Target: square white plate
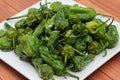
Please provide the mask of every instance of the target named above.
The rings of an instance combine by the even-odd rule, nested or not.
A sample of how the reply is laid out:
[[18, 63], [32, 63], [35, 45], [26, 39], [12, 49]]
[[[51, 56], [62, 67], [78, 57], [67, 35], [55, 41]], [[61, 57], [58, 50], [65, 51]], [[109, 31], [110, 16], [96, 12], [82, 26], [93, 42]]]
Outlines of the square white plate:
[[[0, 51], [0, 59], [7, 63], [9, 65], [13, 68], [19, 72], [23, 75], [30, 80], [42, 80], [39, 76], [35, 69], [28, 63], [20, 60], [13, 51], [9, 52], [6, 52]], [[107, 51], [107, 55], [104, 57], [102, 57], [104, 53], [100, 53], [102, 54], [96, 56], [93, 62], [92, 62], [85, 67], [84, 70], [80, 71], [82, 72], [72, 73], [80, 77], [80, 80], [83, 80], [93, 72], [105, 63], [120, 51], [120, 38], [115, 48], [109, 49]], [[80, 5], [82, 6], [84, 6], [80, 4], [76, 2], [75, 2], [72, 0], [48, 0], [48, 2], [59, 1], [63, 2], [62, 3], [71, 5], [75, 4], [75, 3]], [[19, 16], [27, 13], [27, 10], [32, 7], [40, 8], [39, 7], [39, 2], [30, 7], [24, 10], [16, 15], [14, 16]], [[61, 77], [55, 76], [55, 79], [58, 80], [77, 80], [70, 77], [66, 77], [68, 78], [66, 79], [63, 77]], [[120, 24], [120, 23], [119, 23], [115, 21], [112, 23], [117, 26], [118, 32], [119, 30], [120, 31]], [[19, 20], [17, 19], [13, 20], [8, 21], [8, 23], [14, 26], [15, 22]], [[4, 25], [4, 23], [3, 21], [0, 25], [1, 30], [2, 29]], [[101, 17], [99, 17], [103, 20], [104, 20], [107, 18]], [[42, 4], [43, 3], [45, 2], [42, 0]], [[119, 32], [119, 36], [120, 34], [120, 32]]]

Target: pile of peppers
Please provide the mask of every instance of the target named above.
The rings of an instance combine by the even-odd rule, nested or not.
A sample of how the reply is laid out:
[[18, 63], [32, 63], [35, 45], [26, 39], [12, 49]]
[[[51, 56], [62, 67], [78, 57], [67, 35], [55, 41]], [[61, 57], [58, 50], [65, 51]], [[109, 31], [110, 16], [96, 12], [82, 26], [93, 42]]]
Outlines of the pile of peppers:
[[107, 22], [111, 20], [110, 17], [106, 21], [102, 21], [100, 18], [96, 18], [97, 14], [94, 8], [87, 8], [76, 5], [78, 4], [71, 5], [61, 4], [63, 3], [57, 1], [52, 3], [51, 3], [49, 8], [48, 6], [49, 2], [43, 5], [40, 2], [40, 8], [31, 8], [29, 9], [27, 14], [21, 16], [10, 18], [6, 20], [19, 19], [20, 20], [15, 23], [15, 26], [12, 26], [6, 22], [5, 23], [4, 25], [5, 29], [1, 29], [0, 32], [0, 49], [3, 51], [12, 51], [12, 50], [18, 55], [20, 59], [29, 62], [34, 67], [39, 74], [42, 79], [45, 80], [55, 80], [53, 76], [54, 74], [58, 76], [70, 76], [79, 79], [79, 77], [70, 73], [69, 71], [77, 72], [83, 70], [87, 64], [94, 60], [95, 56], [104, 51], [106, 56], [106, 49], [110, 49], [116, 46], [117, 43], [119, 39], [119, 35], [116, 26], [112, 24], [113, 20], [113, 18], [111, 22], [112, 23], [107, 24]]

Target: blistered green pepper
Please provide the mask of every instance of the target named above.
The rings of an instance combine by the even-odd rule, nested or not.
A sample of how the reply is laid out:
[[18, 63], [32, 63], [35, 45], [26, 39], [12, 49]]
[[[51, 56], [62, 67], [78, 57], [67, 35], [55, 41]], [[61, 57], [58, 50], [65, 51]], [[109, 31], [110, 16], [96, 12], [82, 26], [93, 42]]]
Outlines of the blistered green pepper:
[[42, 74], [40, 75], [43, 80], [55, 80], [53, 76], [54, 72], [53, 68], [47, 64], [43, 64], [39, 65], [39, 74]]
[[15, 23], [15, 26], [18, 30], [18, 28], [22, 28], [26, 26], [27, 24], [26, 23], [26, 19], [21, 19]]
[[98, 32], [98, 23], [94, 21], [91, 21], [86, 23], [86, 27], [91, 34], [94, 34]]
[[54, 21], [54, 22], [56, 29], [61, 30], [59, 31], [64, 31], [67, 27], [68, 29], [69, 24], [68, 19], [65, 18], [65, 15], [62, 9], [60, 9], [56, 14]]
[[54, 80], [53, 73], [54, 75], [54, 71], [52, 67], [47, 64], [43, 63], [43, 60], [41, 58], [37, 57], [38, 58], [32, 59], [32, 63], [34, 67], [35, 67], [38, 72], [40, 76], [43, 80]]
[[35, 8], [30, 8], [28, 11], [27, 18], [32, 19], [32, 20], [35, 19], [40, 22], [41, 20], [42, 22], [43, 18], [42, 14], [40, 10]]
[[55, 30], [51, 32], [50, 35], [48, 42], [48, 45], [53, 45], [59, 37], [60, 33], [60, 31]]
[[72, 30], [73, 30], [75, 34], [77, 34], [81, 33], [84, 27], [82, 26], [82, 22], [80, 21], [76, 24], [72, 25]]
[[54, 21], [55, 15], [53, 15], [53, 16], [50, 20], [49, 18], [45, 24], [45, 32], [46, 34], [50, 34], [52, 31], [52, 29], [54, 25]]
[[38, 36], [44, 31], [45, 27], [46, 20], [43, 20], [35, 29], [33, 35]]
[[72, 59], [74, 55], [75, 54], [74, 49], [71, 45], [66, 44], [63, 48], [61, 54], [63, 56], [65, 64], [67, 63], [67, 60]]
[[6, 22], [5, 22], [4, 26], [6, 30], [6, 37], [10, 38], [12, 41], [14, 48], [16, 43], [15, 42], [15, 41], [17, 37], [18, 34], [17, 33], [16, 29], [11, 26], [11, 25]]
[[50, 6], [51, 9], [55, 12], [57, 12], [60, 8], [62, 4], [61, 2], [57, 1], [55, 2], [53, 2]]
[[47, 47], [41, 45], [39, 48], [39, 52], [41, 56], [42, 59], [54, 69], [55, 74], [59, 76], [63, 75], [63, 70], [64, 72], [65, 67], [64, 63], [60, 60], [56, 58], [53, 57], [50, 53]]
[[73, 6], [72, 8], [71, 6], [71, 10], [70, 8], [71, 12], [77, 13], [77, 14], [81, 21], [89, 21], [93, 19], [96, 15], [96, 11], [92, 8], [87, 8], [83, 7]]
[[77, 34], [76, 36], [73, 32], [73, 30], [68, 30], [65, 35], [64, 38], [65, 38], [65, 42], [68, 44], [72, 44], [76, 42], [75, 41], [77, 40]]
[[87, 54], [89, 55], [84, 56], [86, 55], [82, 56], [76, 56], [78, 55], [74, 56], [72, 64], [73, 66], [71, 69], [72, 71], [77, 72], [83, 70], [85, 66], [89, 63], [94, 60], [95, 55], [91, 54]]
[[92, 36], [88, 35], [84, 37], [83, 40], [84, 41], [87, 43], [91, 43], [93, 40]]
[[74, 45], [74, 48], [81, 52], [85, 51], [85, 50], [87, 47], [87, 45], [85, 41], [81, 40], [77, 40]]
[[1, 39], [0, 37], [0, 49], [4, 51], [9, 51], [13, 50], [13, 44], [11, 39], [6, 37], [2, 37]]
[[17, 57], [18, 55], [21, 60], [30, 61], [29, 57], [23, 52], [20, 46], [21, 45], [16, 45], [14, 49], [15, 55], [16, 53]]
[[61, 32], [56, 30], [51, 32], [49, 37], [48, 38], [48, 44], [47, 44], [49, 47], [51, 53], [54, 54], [58, 54], [58, 52], [54, 47], [55, 42], [58, 40], [60, 33]]
[[0, 37], [4, 37], [6, 35], [6, 31], [1, 29], [0, 32]]
[[22, 50], [22, 52], [23, 52], [29, 57], [35, 57], [35, 56], [38, 52], [39, 45], [39, 41], [37, 37], [38, 36], [35, 36], [31, 34], [26, 34], [22, 36], [19, 38], [19, 44]]
[[105, 49], [105, 46], [100, 43], [101, 42], [96, 41], [92, 41], [92, 42], [88, 44], [88, 49], [87, 49], [89, 53], [96, 54], [98, 54]]
[[112, 25], [108, 27], [107, 31], [102, 39], [103, 42], [107, 48], [113, 48], [117, 43], [119, 39], [119, 34], [115, 25]]

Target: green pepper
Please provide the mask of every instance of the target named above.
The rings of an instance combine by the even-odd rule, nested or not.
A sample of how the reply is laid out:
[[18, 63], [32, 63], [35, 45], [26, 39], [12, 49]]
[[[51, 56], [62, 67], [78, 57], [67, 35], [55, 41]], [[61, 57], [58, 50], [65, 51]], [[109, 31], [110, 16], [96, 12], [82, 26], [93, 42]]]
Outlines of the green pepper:
[[9, 51], [13, 50], [13, 44], [11, 39], [6, 37], [1, 37], [0, 40], [0, 49], [4, 51]]
[[93, 41], [93, 37], [89, 35], [88, 35], [84, 37], [83, 40], [84, 41], [87, 43], [91, 43]]
[[6, 31], [1, 29], [0, 32], [0, 37], [4, 37], [6, 35]]
[[60, 60], [53, 57], [50, 53], [47, 47], [41, 45], [39, 48], [39, 52], [41, 56], [42, 59], [53, 68], [56, 75], [61, 76], [62, 75], [65, 68], [65, 67], [64, 63]]
[[18, 30], [18, 28], [22, 28], [26, 26], [27, 24], [26, 23], [26, 19], [21, 19], [15, 23], [15, 26]]
[[89, 35], [89, 33], [88, 29], [85, 28], [81, 30], [83, 31], [80, 32], [80, 34], [78, 34], [78, 37], [82, 39], [86, 37], [85, 36]]
[[[97, 25], [99, 25], [97, 30], [98, 30], [96, 34], [95, 33], [93, 37], [98, 40], [102, 38], [106, 32], [106, 30], [107, 26], [110, 26], [106, 24], [108, 23], [107, 22], [111, 19], [105, 20], [107, 21], [103, 21], [100, 19], [95, 19], [93, 20], [99, 24]], [[110, 22], [110, 24], [111, 24], [111, 23]]]
[[77, 14], [73, 13], [69, 13], [68, 15], [68, 19], [70, 24], [75, 24], [79, 22], [80, 20], [79, 16]]
[[81, 40], [77, 40], [74, 45], [74, 48], [81, 52], [85, 51], [85, 50], [87, 47], [87, 45], [85, 41]]
[[35, 67], [38, 72], [40, 76], [43, 80], [50, 80], [48, 79], [53, 80], [54, 80], [53, 73], [54, 75], [54, 71], [52, 67], [47, 64], [43, 63], [42, 59], [38, 57], [34, 59], [32, 59], [32, 63], [34, 67]]
[[82, 7], [75, 6], [71, 7], [70, 11], [76, 13], [77, 13], [77, 14], [81, 21], [89, 21], [93, 19], [96, 15], [96, 11], [92, 8], [88, 8]]
[[55, 12], [57, 12], [60, 8], [62, 4], [61, 2], [57, 1], [55, 2], [53, 2], [50, 6], [51, 9]]
[[46, 34], [50, 34], [52, 31], [52, 29], [54, 25], [54, 21], [55, 15], [53, 15], [53, 17], [47, 20], [47, 22], [45, 24], [45, 32]]
[[39, 45], [39, 41], [37, 37], [38, 36], [35, 36], [31, 34], [26, 34], [22, 36], [19, 38], [19, 44], [22, 50], [22, 52], [23, 52], [27, 55], [25, 56], [31, 57], [35, 57], [35, 56], [38, 52]]
[[59, 37], [60, 33], [60, 31], [55, 30], [51, 32], [50, 35], [48, 42], [48, 45], [53, 45]]
[[74, 48], [71, 46], [67, 44], [63, 47], [61, 54], [63, 56], [65, 64], [67, 63], [67, 60], [72, 59], [74, 55], [75, 51], [74, 53]]
[[72, 26], [72, 30], [73, 30], [75, 34], [77, 34], [81, 33], [84, 27], [82, 26], [82, 22], [80, 20], [77, 24], [73, 24]]
[[73, 30], [68, 30], [65, 35], [64, 38], [66, 43], [69, 44], [74, 44], [77, 39], [77, 34], [76, 36], [73, 32]]
[[48, 40], [48, 44], [47, 44], [49, 47], [52, 54], [58, 54], [58, 52], [54, 47], [55, 42], [58, 40], [60, 33], [61, 32], [56, 30], [51, 32], [49, 37]]
[[43, 60], [38, 56], [34, 58], [31, 60], [32, 65], [33, 65], [37, 70], [42, 63], [43, 65]]
[[96, 41], [92, 41], [92, 42], [88, 44], [88, 49], [87, 47], [88, 53], [97, 54], [98, 54], [105, 49], [105, 46], [100, 43], [101, 42]]
[[92, 60], [93, 62], [95, 55], [91, 54], [89, 54], [85, 56], [77, 56], [77, 55], [73, 57], [73, 62], [72, 63], [73, 67], [70, 69], [74, 72], [77, 72], [83, 70], [87, 64], [88, 65]]
[[59, 31], [64, 31], [67, 27], [68, 29], [69, 24], [68, 19], [65, 18], [65, 15], [62, 9], [60, 9], [56, 14], [54, 21], [54, 22], [56, 29], [61, 30]]
[[91, 34], [94, 34], [98, 32], [98, 23], [94, 21], [91, 21], [86, 23], [86, 27]]
[[40, 75], [43, 80], [50, 80], [48, 79], [53, 80], [54, 80], [53, 74], [54, 74], [53, 68], [47, 64], [43, 64], [39, 65], [39, 71], [38, 71]]
[[31, 7], [28, 11], [27, 16], [26, 14], [25, 24], [30, 27], [33, 28], [35, 28], [37, 24], [39, 24], [43, 19], [42, 13], [40, 9], [32, 8]]
[[5, 25], [4, 23], [5, 28], [7, 31], [6, 32], [6, 36], [10, 37], [11, 38], [15, 38], [17, 36], [17, 32], [16, 32], [15, 28], [14, 28], [6, 22], [5, 21]]
[[70, 12], [70, 7], [72, 6], [63, 4], [61, 2], [57, 1], [53, 2], [50, 6], [50, 7], [54, 13], [58, 12], [61, 8], [65, 14], [64, 14], [66, 18]]
[[102, 40], [104, 44], [107, 48], [111, 48], [115, 47], [115, 46], [117, 43], [119, 39], [119, 34], [115, 25], [112, 25], [108, 27], [107, 31], [103, 37]]
[[43, 20], [35, 29], [33, 35], [38, 36], [41, 34], [42, 34], [43, 30], [44, 32], [46, 20]]
[[16, 53], [17, 57], [18, 55], [21, 60], [30, 61], [29, 57], [23, 52], [22, 51], [21, 47], [19, 46], [21, 45], [16, 45], [14, 49], [15, 55]]
[[4, 26], [6, 30], [6, 35], [4, 35], [12, 40], [13, 47], [14, 46], [15, 48], [15, 43], [16, 45], [15, 41], [17, 37], [18, 34], [17, 33], [16, 29], [11, 26], [11, 25], [6, 22], [5, 22]]
[[27, 18], [32, 19], [32, 20], [35, 19], [39, 22], [40, 22], [44, 19], [43, 18], [42, 14], [40, 10], [35, 8], [30, 8], [28, 11]]

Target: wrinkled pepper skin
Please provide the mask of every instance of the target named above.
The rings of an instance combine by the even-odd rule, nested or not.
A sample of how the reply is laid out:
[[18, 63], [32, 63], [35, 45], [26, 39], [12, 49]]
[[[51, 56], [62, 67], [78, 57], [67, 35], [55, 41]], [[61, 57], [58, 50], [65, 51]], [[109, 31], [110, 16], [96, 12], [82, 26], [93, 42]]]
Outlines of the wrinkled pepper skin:
[[35, 19], [38, 21], [42, 21], [43, 19], [42, 13], [41, 13], [40, 9], [32, 8], [31, 7], [28, 11], [27, 18], [32, 20]]
[[59, 38], [60, 32], [56, 30], [55, 30], [51, 32], [50, 35], [49, 39], [48, 40], [48, 45], [52, 45], [52, 47], [54, 43], [55, 45], [56, 40]]
[[90, 35], [87, 35], [87, 36], [83, 38], [83, 42], [84, 40], [86, 43], [90, 43], [94, 40], [93, 39]]
[[91, 54], [86, 55], [88, 56], [79, 56], [77, 55], [73, 57], [73, 61], [72, 63], [74, 66], [70, 69], [74, 72], [77, 72], [83, 70], [84, 67], [89, 63], [94, 60], [95, 55]]
[[43, 60], [41, 58], [37, 57], [37, 58], [32, 59], [32, 63], [34, 67], [35, 67], [38, 72], [40, 77], [44, 80], [54, 80], [53, 73], [54, 75], [54, 71], [52, 67], [47, 64], [43, 63]]
[[88, 44], [88, 50], [87, 48], [88, 52], [88, 53], [97, 54], [104, 50], [105, 48], [106, 47], [99, 42], [97, 41], [92, 41], [92, 42]]
[[4, 30], [0, 30], [0, 37], [4, 37], [6, 35], [6, 31]]
[[39, 52], [41, 56], [42, 59], [48, 64], [52, 67], [53, 67], [54, 71], [56, 75], [61, 76], [62, 75], [65, 68], [65, 67], [64, 63], [60, 60], [53, 57], [50, 53], [47, 47], [43, 46], [40, 46], [39, 48]]
[[98, 32], [98, 23], [94, 21], [91, 21], [86, 23], [86, 27], [88, 30], [90, 34], [94, 34]]
[[24, 28], [27, 24], [26, 25], [26, 20], [25, 19], [21, 19], [15, 23], [15, 26], [18, 30], [18, 28]]
[[57, 12], [61, 7], [62, 3], [58, 1], [54, 2], [50, 5], [50, 7], [54, 12]]
[[115, 46], [117, 43], [119, 39], [119, 34], [115, 25], [110, 25], [112, 26], [109, 26], [107, 31], [102, 40], [105, 45], [107, 48], [111, 48], [115, 47]]
[[37, 37], [38, 36], [35, 36], [31, 34], [27, 34], [22, 36], [21, 37], [19, 41], [21, 42], [19, 44], [22, 50], [22, 52], [23, 52], [29, 57], [35, 57], [35, 56], [38, 52], [39, 45], [39, 41]]
[[16, 45], [14, 51], [17, 56], [19, 56], [20, 59], [23, 60], [29, 61], [29, 58], [24, 52], [23, 53], [21, 48], [20, 45]]
[[35, 29], [33, 33], [33, 35], [38, 36], [44, 31], [45, 27], [46, 20], [43, 20]]
[[73, 7], [69, 10], [71, 10], [71, 12], [78, 13], [78, 17], [79, 17], [81, 21], [89, 21], [93, 19], [96, 15], [96, 11], [92, 8], [88, 8], [80, 7]]
[[4, 25], [6, 27], [4, 28], [8, 31], [6, 31], [6, 36], [10, 38], [16, 38], [17, 37], [17, 33], [15, 29], [16, 28], [13, 28], [10, 24], [9, 25], [6, 21]]
[[13, 50], [13, 46], [12, 41], [11, 39], [6, 37], [2, 37], [1, 39], [0, 37], [0, 49], [4, 51], [9, 51]]
[[76, 36], [73, 32], [73, 30], [68, 30], [65, 35], [64, 38], [66, 43], [69, 44], [74, 44], [77, 39], [77, 34]]
[[75, 53], [73, 47], [70, 45], [66, 44], [63, 48], [61, 54], [63, 56], [65, 64], [67, 63], [67, 60], [72, 59]]
[[50, 80], [48, 79], [53, 80], [54, 80], [53, 76], [54, 72], [53, 68], [47, 64], [43, 64], [39, 65], [39, 69], [38, 67], [39, 71], [38, 69], [39, 74], [42, 74], [40, 75], [43, 80]]
[[54, 16], [50, 18], [52, 19], [48, 19], [45, 24], [45, 32], [46, 34], [50, 34], [52, 31], [52, 29], [54, 25], [54, 21], [55, 15], [52, 15]]
[[86, 49], [87, 45], [85, 41], [81, 40], [77, 40], [74, 45], [74, 48], [81, 52], [82, 52]]
[[75, 34], [77, 34], [81, 33], [81, 32], [83, 29], [82, 22], [79, 21], [77, 24], [72, 25], [72, 30], [73, 30]]
[[69, 24], [68, 19], [65, 19], [65, 15], [62, 9], [60, 9], [56, 14], [54, 21], [55, 26], [58, 30], [63, 31], [69, 26]]

